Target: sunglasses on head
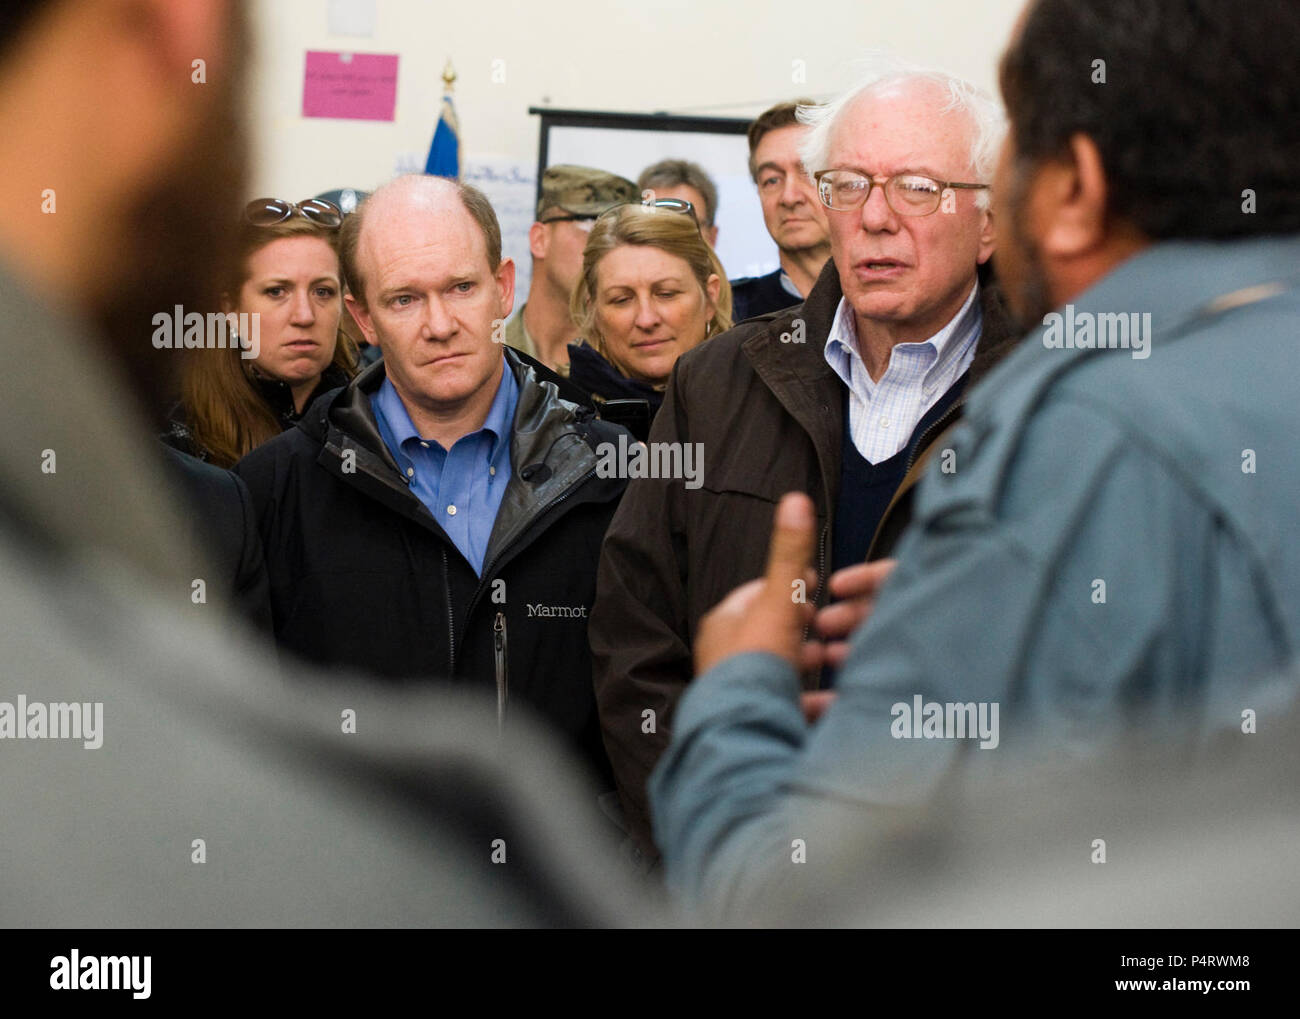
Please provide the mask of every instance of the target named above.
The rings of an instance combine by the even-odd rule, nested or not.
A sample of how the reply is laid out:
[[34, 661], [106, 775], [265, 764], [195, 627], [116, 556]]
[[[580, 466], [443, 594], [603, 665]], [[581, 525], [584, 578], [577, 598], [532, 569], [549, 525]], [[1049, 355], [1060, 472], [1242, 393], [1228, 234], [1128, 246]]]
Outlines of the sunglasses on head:
[[272, 226], [299, 215], [320, 226], [332, 229], [339, 227], [344, 219], [340, 208], [332, 202], [314, 198], [297, 203], [275, 198], [260, 198], [248, 203], [244, 211], [245, 220], [255, 226]]
[[664, 210], [689, 215], [698, 227], [699, 223], [693, 204], [685, 199], [665, 198], [652, 201], [630, 202], [613, 206], [605, 211], [599, 218], [603, 218], [617, 212], [617, 210], [633, 206], [649, 209]]

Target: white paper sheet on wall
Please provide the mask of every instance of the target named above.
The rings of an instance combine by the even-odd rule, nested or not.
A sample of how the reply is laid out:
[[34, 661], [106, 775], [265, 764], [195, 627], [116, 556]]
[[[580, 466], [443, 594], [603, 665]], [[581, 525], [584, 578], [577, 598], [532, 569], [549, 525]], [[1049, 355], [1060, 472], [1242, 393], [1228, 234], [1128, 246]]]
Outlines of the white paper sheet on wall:
[[575, 126], [552, 126], [549, 131], [548, 164], [567, 163], [599, 167], [635, 181], [644, 168], [664, 158], [685, 158], [699, 163], [712, 177], [719, 193], [715, 221], [719, 228], [717, 253], [731, 279], [759, 275], [772, 271], [779, 264], [777, 252], [764, 224], [761, 206], [747, 169], [748, 149], [745, 135]]
[[374, 36], [377, 18], [377, 0], [329, 0], [328, 9], [328, 33], [333, 36], [350, 36], [370, 38]]
[[[516, 293], [514, 305], [516, 310], [526, 300], [531, 274], [528, 233], [535, 217], [536, 199], [536, 164], [488, 154], [467, 159], [462, 167], [461, 180], [484, 191], [492, 204], [501, 226], [503, 255], [513, 258], [516, 265]], [[426, 153], [402, 152], [395, 158], [394, 175], [423, 172]]]
[[503, 254], [512, 258], [516, 265], [516, 287], [515, 310], [526, 300], [531, 272], [528, 235], [530, 226], [535, 220], [536, 198], [536, 162], [526, 163], [500, 156], [487, 155], [467, 160], [462, 169], [462, 181], [477, 187], [487, 195], [496, 212], [501, 226]]

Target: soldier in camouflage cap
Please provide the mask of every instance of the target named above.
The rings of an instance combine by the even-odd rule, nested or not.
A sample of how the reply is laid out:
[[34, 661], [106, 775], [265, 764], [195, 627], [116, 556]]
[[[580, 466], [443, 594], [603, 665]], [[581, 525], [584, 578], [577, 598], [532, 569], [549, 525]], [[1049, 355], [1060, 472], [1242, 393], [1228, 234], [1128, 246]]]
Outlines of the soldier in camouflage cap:
[[639, 194], [633, 181], [595, 168], [566, 164], [550, 166], [543, 174], [536, 221], [528, 233], [533, 266], [528, 299], [506, 326], [505, 342], [565, 375], [568, 369], [567, 345], [576, 338], [576, 329], [569, 315], [569, 299], [581, 273], [583, 247], [595, 218], [610, 207], [638, 200]]
[[538, 221], [547, 220], [546, 213], [550, 210], [558, 210], [573, 216], [594, 218], [611, 206], [638, 200], [639, 196], [635, 183], [622, 177], [594, 168], [568, 164], [559, 164], [547, 168], [543, 175], [537, 214]]

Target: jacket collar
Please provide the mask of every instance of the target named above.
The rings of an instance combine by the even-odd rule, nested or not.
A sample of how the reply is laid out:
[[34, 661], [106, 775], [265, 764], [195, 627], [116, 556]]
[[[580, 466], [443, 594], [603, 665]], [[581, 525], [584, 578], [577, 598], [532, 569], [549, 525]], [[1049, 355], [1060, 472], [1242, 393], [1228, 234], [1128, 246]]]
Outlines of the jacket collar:
[[663, 402], [663, 392], [642, 381], [625, 376], [604, 356], [594, 347], [580, 340], [569, 345], [570, 369], [569, 377], [574, 383], [591, 392], [594, 399], [602, 400], [617, 399], [640, 399], [649, 401], [656, 408]]
[[768, 316], [768, 328], [752, 331], [740, 345], [756, 373], [781, 404], [809, 435], [818, 457], [824, 484], [826, 507], [833, 506], [838, 483], [838, 470], [843, 442], [840, 406], [842, 383], [826, 361], [822, 350], [842, 294], [838, 273], [832, 259], [828, 260], [805, 302]]
[[[255, 388], [284, 428], [288, 428], [303, 416], [296, 411], [291, 387], [282, 381], [259, 374], [254, 368], [251, 378]], [[325, 368], [317, 384], [304, 404], [303, 415], [318, 397], [331, 390], [347, 385], [348, 379], [342, 370], [332, 363]]]
[[977, 274], [979, 279], [982, 316], [982, 328], [975, 355], [969, 370], [969, 381], [966, 391], [996, 366], [1020, 342], [1021, 334], [1012, 319], [992, 259], [979, 267]]
[[371, 397], [376, 393], [386, 377], [385, 363], [381, 358], [363, 370], [331, 401], [322, 403], [315, 413], [305, 416], [301, 426], [315, 438], [328, 443], [329, 433], [336, 431], [350, 438], [400, 475], [400, 469], [384, 443], [371, 404]]
[[[566, 497], [595, 470], [597, 459], [590, 427], [593, 416], [589, 408], [563, 400], [554, 374], [527, 356], [505, 346], [505, 368], [511, 372], [520, 390], [510, 437], [512, 473], [490, 537], [485, 564], [516, 539], [543, 512]], [[442, 531], [420, 501], [411, 493], [395, 460], [384, 443], [370, 401], [387, 375], [382, 358], [364, 370], [331, 400], [323, 401], [298, 426], [323, 445], [320, 461], [327, 469], [414, 519]], [[340, 464], [348, 450], [353, 451], [354, 469], [345, 471]]]
[[[1173, 342], [1216, 316], [1253, 299], [1264, 299], [1300, 286], [1300, 235], [1252, 236], [1229, 241], [1171, 241], [1159, 243], [1129, 258], [1068, 303], [1074, 314], [1142, 313], [1151, 315], [1150, 352]], [[1047, 391], [1060, 377], [1099, 356], [1131, 357], [1130, 351], [1083, 348], [1048, 349], [1042, 341], [1048, 325], [1039, 324], [974, 395], [962, 439], [969, 450], [982, 445], [987, 462], [1007, 465], [1016, 451], [1022, 426]]]
[[514, 371], [520, 392], [511, 439], [512, 474], [501, 503], [485, 555], [485, 564], [490, 564], [500, 552], [512, 544], [538, 516], [563, 499], [595, 472], [597, 461], [589, 426], [593, 416], [589, 409], [561, 399], [556, 383], [539, 379], [537, 371], [508, 347], [505, 351], [507, 369]]
[[[841, 405], [843, 383], [826, 361], [823, 350], [843, 294], [836, 265], [829, 259], [803, 304], [769, 315], [770, 326], [763, 330], [754, 330], [741, 345], [757, 374], [811, 438], [820, 460], [828, 507], [833, 505], [838, 487], [838, 473], [843, 441]], [[967, 383], [954, 408], [960, 405], [971, 386], [1000, 362], [1021, 339], [1010, 316], [991, 260], [978, 268], [982, 322], [975, 358], [967, 374]], [[797, 342], [796, 326], [802, 320], [803, 342]]]

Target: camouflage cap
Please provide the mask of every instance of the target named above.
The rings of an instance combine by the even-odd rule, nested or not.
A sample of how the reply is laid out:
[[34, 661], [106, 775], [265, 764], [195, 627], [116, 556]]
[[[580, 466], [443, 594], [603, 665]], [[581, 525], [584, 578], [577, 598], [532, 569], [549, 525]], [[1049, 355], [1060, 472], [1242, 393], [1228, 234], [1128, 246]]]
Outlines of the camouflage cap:
[[639, 192], [633, 181], [595, 168], [566, 164], [549, 166], [543, 174], [541, 192], [537, 208], [537, 218], [541, 220], [546, 210], [559, 209], [573, 215], [598, 215], [613, 206], [638, 200]]

